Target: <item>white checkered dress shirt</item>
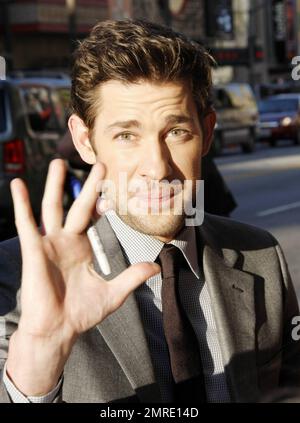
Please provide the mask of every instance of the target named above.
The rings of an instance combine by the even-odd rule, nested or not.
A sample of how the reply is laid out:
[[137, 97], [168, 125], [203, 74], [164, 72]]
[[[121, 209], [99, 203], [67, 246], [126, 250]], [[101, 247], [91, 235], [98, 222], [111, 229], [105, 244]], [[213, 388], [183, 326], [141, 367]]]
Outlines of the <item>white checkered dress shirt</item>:
[[[199, 346], [203, 367], [208, 402], [229, 402], [230, 398], [228, 388], [226, 383], [220, 347], [211, 306], [211, 301], [207, 287], [198, 264], [195, 231], [193, 226], [184, 228], [176, 238], [170, 242], [181, 250], [191, 270], [181, 269], [179, 278], [184, 278], [184, 282], [187, 286], [182, 299], [187, 309], [189, 318], [195, 331]], [[172, 379], [168, 351], [163, 329], [162, 316], [161, 289], [162, 280], [161, 273], [149, 278], [146, 282], [136, 289], [135, 293], [146, 335], [153, 364], [163, 401], [172, 401]], [[119, 241], [128, 265], [146, 261], [154, 262], [163, 248], [164, 243], [153, 237], [136, 231], [122, 221], [113, 211], [108, 211], [106, 215]], [[7, 390], [13, 402], [52, 402], [59, 391], [62, 382], [61, 378], [55, 389], [45, 396], [37, 397], [25, 397], [14, 385], [7, 375], [5, 369], [3, 379]]]
[[[182, 269], [178, 278], [183, 278], [187, 288], [184, 292], [182, 300], [185, 305], [191, 322], [197, 336], [203, 367], [208, 402], [229, 402], [230, 398], [228, 388], [226, 383], [220, 347], [214, 318], [212, 313], [211, 302], [207, 286], [203, 278], [203, 274], [198, 264], [195, 228], [191, 226], [184, 228], [176, 238], [170, 242], [181, 250], [189, 266], [189, 270]], [[135, 293], [148, 342], [149, 348], [161, 393], [164, 401], [172, 401], [172, 379], [167, 346], [164, 335], [162, 319], [161, 287], [162, 281], [161, 272], [150, 278], [136, 289]], [[146, 261], [154, 262], [163, 248], [164, 243], [153, 237], [136, 231], [122, 221], [113, 211], [108, 211], [106, 215], [120, 243], [128, 263], [133, 264]]]

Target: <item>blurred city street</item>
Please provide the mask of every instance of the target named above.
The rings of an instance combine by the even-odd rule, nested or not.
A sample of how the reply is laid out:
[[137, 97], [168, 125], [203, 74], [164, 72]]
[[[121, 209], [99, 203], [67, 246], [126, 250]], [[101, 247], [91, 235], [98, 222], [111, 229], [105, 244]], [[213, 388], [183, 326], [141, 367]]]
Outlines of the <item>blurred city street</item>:
[[41, 221], [41, 205], [48, 166], [53, 157], [62, 157], [69, 165], [64, 191], [63, 206], [66, 213], [86, 177], [89, 166], [81, 160], [73, 145], [67, 125], [70, 114], [71, 58], [77, 43], [85, 38], [96, 23], [108, 19], [144, 19], [171, 27], [204, 46], [216, 62], [212, 70], [211, 102], [216, 113], [212, 147], [202, 166], [202, 176], [206, 183], [205, 210], [213, 214], [225, 216], [269, 230], [279, 241], [286, 256], [294, 283], [300, 300], [300, 114], [300, 0], [168, 0], [164, 1], [140, 0], [40, 0], [25, 2], [21, 0], [0, 0], [0, 241], [16, 235], [13, 206], [9, 185], [12, 178], [19, 177], [26, 181], [31, 199], [33, 212], [37, 222]]
[[268, 230], [278, 239], [286, 256], [299, 300], [300, 300], [300, 266], [299, 243], [300, 219], [300, 147], [291, 146], [289, 142], [282, 141], [275, 150], [264, 145], [258, 146], [256, 152], [248, 156], [230, 151], [216, 161], [218, 167], [233, 193], [238, 204], [237, 208], [232, 214], [233, 218]]
[[[173, 407], [150, 407], [144, 417], [197, 417], [186, 404], [199, 404], [199, 416], [205, 403], [300, 403], [300, 0], [0, 0], [0, 403], [88, 403], [121, 405], [120, 414], [96, 412], [97, 417], [125, 417], [127, 412], [122, 404], [179, 404]], [[274, 237], [282, 249], [296, 291], [287, 279], [288, 271]], [[203, 227], [194, 227], [204, 215]]]

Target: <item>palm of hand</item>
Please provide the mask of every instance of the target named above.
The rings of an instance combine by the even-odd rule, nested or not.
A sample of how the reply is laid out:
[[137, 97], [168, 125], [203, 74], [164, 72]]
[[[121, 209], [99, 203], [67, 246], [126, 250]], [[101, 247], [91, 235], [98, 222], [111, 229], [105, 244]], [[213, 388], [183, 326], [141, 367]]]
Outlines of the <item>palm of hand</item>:
[[99, 178], [103, 177], [103, 168], [99, 166], [93, 168], [78, 198], [73, 204], [62, 227], [62, 192], [65, 173], [62, 160], [55, 160], [50, 167], [42, 207], [43, 220], [46, 234], [41, 236], [33, 219], [27, 190], [24, 184], [19, 180], [12, 184], [12, 191], [14, 202], [17, 227], [20, 239], [23, 263], [22, 276], [21, 305], [22, 311], [19, 327], [25, 332], [31, 335], [43, 337], [60, 334], [63, 339], [71, 338], [89, 329], [99, 323], [109, 314], [120, 307], [132, 290], [160, 270], [158, 265], [151, 263], [142, 263], [131, 266], [111, 281], [107, 281], [100, 277], [93, 268], [93, 254], [85, 231], [94, 209], [98, 194], [95, 188], [99, 183]]

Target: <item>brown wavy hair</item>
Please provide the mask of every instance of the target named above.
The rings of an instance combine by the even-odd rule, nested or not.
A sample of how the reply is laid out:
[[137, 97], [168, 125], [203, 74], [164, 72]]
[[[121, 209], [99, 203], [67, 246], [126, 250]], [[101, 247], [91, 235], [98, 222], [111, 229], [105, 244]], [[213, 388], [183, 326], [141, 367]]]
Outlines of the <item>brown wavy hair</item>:
[[171, 29], [157, 24], [139, 20], [131, 20], [113, 21], [107, 20], [95, 25], [88, 38], [79, 43], [74, 55], [72, 75], [71, 104], [72, 111], [80, 117], [92, 134], [99, 104], [99, 96], [96, 89], [104, 82], [111, 80], [116, 80], [126, 83], [133, 83], [144, 80], [160, 83], [174, 81], [189, 81], [200, 118], [211, 105], [210, 96], [212, 82], [211, 69], [215, 62], [209, 54], [201, 45], [188, 39], [182, 34], [175, 32]]

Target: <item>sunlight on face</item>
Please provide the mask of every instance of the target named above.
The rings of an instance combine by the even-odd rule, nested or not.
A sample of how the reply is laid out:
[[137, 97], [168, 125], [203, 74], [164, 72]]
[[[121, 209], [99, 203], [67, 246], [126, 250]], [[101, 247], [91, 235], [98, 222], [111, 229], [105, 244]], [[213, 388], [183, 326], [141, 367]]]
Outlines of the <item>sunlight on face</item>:
[[[184, 204], [195, 195], [195, 181], [200, 178], [201, 171], [202, 133], [195, 104], [189, 86], [183, 82], [158, 84], [143, 81], [135, 84], [125, 84], [113, 80], [105, 83], [98, 89], [99, 99], [99, 112], [95, 122], [94, 143], [98, 159], [106, 165], [107, 171], [105, 179], [111, 181], [105, 189], [105, 195], [113, 201], [115, 210], [125, 222], [138, 231], [155, 236], [163, 240], [172, 238], [184, 224]], [[192, 189], [180, 189], [186, 180], [192, 181]]]

